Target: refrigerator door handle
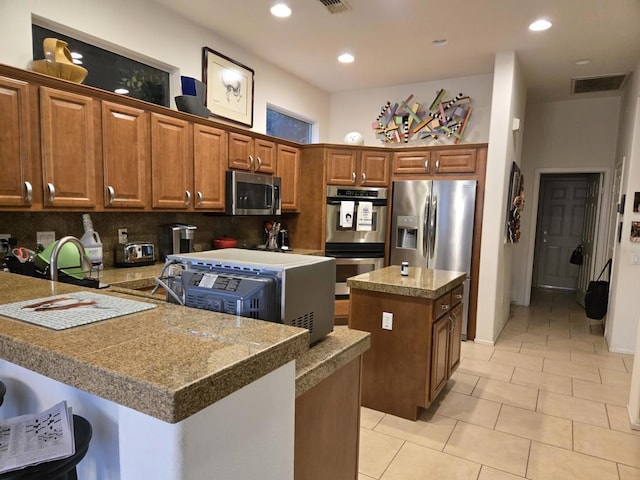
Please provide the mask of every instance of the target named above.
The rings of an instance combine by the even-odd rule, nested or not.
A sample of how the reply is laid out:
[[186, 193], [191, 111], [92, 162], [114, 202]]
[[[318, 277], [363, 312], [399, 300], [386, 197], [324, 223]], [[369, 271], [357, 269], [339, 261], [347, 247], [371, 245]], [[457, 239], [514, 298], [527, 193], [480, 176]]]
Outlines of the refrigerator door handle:
[[426, 259], [428, 254], [429, 248], [429, 236], [430, 238], [429, 230], [430, 208], [430, 197], [427, 196], [424, 201], [423, 222], [422, 238], [423, 242], [423, 255]]
[[435, 252], [435, 248], [437, 228], [437, 209], [438, 203], [437, 196], [434, 194], [432, 202], [432, 206], [431, 211], [429, 222], [429, 257], [433, 258]]

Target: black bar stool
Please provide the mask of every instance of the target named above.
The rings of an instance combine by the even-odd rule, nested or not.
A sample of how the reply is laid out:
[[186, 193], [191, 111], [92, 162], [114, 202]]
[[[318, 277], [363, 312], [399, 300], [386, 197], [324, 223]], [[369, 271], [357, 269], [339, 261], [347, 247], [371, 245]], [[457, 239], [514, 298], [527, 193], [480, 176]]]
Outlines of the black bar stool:
[[[75, 443], [75, 453], [68, 457], [58, 460], [43, 463], [27, 467], [22, 469], [0, 474], [0, 480], [77, 480], [76, 466], [84, 457], [87, 452], [92, 435], [92, 428], [90, 422], [78, 415], [73, 415], [73, 419]], [[0, 381], [0, 406], [6, 391], [6, 386]]]

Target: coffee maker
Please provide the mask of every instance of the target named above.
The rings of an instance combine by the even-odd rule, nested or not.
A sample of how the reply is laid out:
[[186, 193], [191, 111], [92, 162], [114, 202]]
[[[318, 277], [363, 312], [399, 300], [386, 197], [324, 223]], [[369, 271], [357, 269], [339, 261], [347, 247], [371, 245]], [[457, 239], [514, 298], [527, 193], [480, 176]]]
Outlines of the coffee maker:
[[162, 225], [161, 239], [160, 244], [160, 254], [163, 259], [168, 255], [182, 253], [189, 253], [193, 252], [194, 238], [197, 227], [193, 225], [175, 223]]

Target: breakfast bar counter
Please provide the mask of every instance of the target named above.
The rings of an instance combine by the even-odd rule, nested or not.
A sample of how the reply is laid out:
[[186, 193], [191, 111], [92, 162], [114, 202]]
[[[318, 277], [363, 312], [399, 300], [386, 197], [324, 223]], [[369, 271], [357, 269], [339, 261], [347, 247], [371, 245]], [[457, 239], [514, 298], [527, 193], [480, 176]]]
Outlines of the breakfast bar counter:
[[[203, 472], [217, 472], [221, 478], [258, 478], [293, 478], [293, 423], [296, 395], [302, 396], [324, 382], [345, 365], [353, 363], [369, 346], [369, 334], [338, 327], [316, 346], [309, 348], [309, 334], [305, 329], [169, 304], [158, 299], [127, 295], [127, 289], [90, 290], [66, 284], [0, 272], [0, 305], [78, 292], [88, 292], [152, 303], [155, 308], [63, 330], [54, 330], [0, 315], [0, 376], [9, 388], [3, 409], [4, 417], [40, 411], [66, 398], [78, 414], [85, 416], [94, 425], [94, 438], [86, 459], [80, 466], [90, 469], [83, 478], [141, 478], [174, 479], [204, 478]], [[136, 276], [147, 279], [148, 272]]]

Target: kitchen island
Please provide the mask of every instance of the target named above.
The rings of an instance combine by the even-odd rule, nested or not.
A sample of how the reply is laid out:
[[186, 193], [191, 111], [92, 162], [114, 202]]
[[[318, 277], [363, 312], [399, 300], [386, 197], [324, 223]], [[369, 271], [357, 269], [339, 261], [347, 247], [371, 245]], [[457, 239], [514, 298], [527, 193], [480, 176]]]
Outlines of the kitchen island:
[[466, 275], [461, 272], [456, 272], [410, 267], [408, 276], [401, 275], [399, 266], [390, 266], [346, 279], [350, 291], [349, 328], [371, 332], [371, 347], [363, 356], [362, 393], [362, 405], [411, 420], [417, 420], [420, 408], [428, 408], [445, 386], [448, 379], [459, 364], [461, 340], [463, 285]]
[[[78, 467], [79, 477], [86, 479], [182, 479], [220, 478], [231, 479], [257, 478], [270, 479], [293, 478], [294, 456], [294, 419], [297, 384], [305, 385], [300, 397], [323, 384], [337, 371], [356, 360], [368, 346], [368, 334], [337, 329], [325, 340], [309, 350], [307, 331], [299, 328], [173, 305], [151, 298], [142, 299], [108, 289], [100, 294], [155, 303], [154, 309], [59, 331], [0, 316], [0, 376], [9, 389], [1, 413], [4, 418], [41, 410], [66, 399], [76, 413], [88, 419], [93, 425], [94, 435], [87, 455]], [[4, 304], [87, 290], [81, 288], [2, 272], [0, 276], [0, 304]]]

